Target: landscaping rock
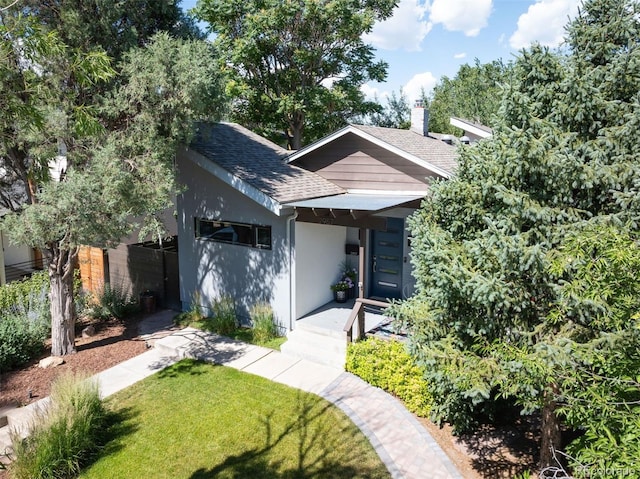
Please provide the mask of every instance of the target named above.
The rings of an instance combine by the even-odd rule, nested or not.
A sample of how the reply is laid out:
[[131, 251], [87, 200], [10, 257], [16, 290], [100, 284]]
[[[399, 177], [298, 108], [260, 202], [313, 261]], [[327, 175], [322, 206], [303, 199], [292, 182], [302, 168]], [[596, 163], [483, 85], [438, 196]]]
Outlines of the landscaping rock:
[[61, 357], [51, 356], [40, 360], [39, 365], [40, 368], [46, 369], [52, 367], [56, 367], [61, 365], [65, 363], [64, 359]]
[[83, 338], [87, 338], [92, 337], [96, 335], [96, 330], [94, 326], [93, 325], [89, 325], [82, 330], [82, 336]]

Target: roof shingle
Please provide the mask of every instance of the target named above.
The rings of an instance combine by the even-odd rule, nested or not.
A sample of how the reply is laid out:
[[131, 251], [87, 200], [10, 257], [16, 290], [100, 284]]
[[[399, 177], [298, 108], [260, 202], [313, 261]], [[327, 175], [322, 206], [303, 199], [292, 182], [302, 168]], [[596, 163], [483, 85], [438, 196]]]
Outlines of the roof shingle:
[[424, 161], [444, 170], [452, 175], [457, 165], [458, 152], [456, 146], [450, 145], [433, 136], [425, 136], [410, 130], [406, 130], [382, 127], [359, 125], [352, 125], [352, 127], [372, 136], [390, 145], [400, 149]]
[[291, 152], [235, 123], [200, 124], [198, 133], [191, 143], [190, 147], [235, 176], [241, 179], [281, 204], [293, 201], [346, 193], [345, 190], [314, 173], [286, 163], [285, 158]]

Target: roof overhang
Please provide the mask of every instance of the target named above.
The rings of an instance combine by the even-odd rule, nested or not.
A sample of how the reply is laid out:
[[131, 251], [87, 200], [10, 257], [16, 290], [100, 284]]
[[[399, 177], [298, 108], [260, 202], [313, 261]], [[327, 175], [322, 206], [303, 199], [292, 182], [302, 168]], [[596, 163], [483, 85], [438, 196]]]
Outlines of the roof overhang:
[[345, 194], [290, 202], [282, 205], [295, 208], [297, 215], [297, 221], [333, 225], [386, 230], [386, 218], [374, 214], [404, 205], [410, 206], [409, 204], [421, 200], [426, 195], [408, 195], [386, 194], [376, 195], [347, 193]]
[[289, 156], [286, 161], [290, 163], [324, 146], [349, 133], [354, 134], [397, 155], [410, 161], [434, 173], [447, 179], [451, 178], [452, 174], [443, 169], [436, 166], [382, 140], [351, 125], [345, 127], [317, 141], [312, 144], [297, 151]]
[[287, 203], [283, 206], [290, 206], [298, 208], [306, 208], [346, 210], [365, 211], [373, 212], [391, 208], [422, 198], [426, 195], [378, 195], [362, 194], [344, 193], [346, 194], [296, 201]]
[[465, 131], [473, 134], [481, 138], [488, 138], [492, 136], [492, 133], [485, 130], [473, 124], [454, 117], [450, 117], [450, 124], [455, 127], [459, 128]]
[[283, 213], [281, 206], [276, 200], [265, 194], [250, 184], [234, 175], [216, 163], [208, 159], [196, 150], [186, 147], [181, 150], [185, 158], [191, 161], [218, 179], [275, 214], [279, 216]]

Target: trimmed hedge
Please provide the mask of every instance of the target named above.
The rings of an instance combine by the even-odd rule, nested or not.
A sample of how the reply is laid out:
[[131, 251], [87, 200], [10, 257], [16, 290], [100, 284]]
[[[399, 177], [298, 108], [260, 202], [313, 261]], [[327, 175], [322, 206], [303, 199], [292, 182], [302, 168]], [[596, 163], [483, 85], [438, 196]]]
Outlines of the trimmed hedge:
[[431, 409], [432, 399], [427, 382], [424, 378], [424, 368], [418, 366], [408, 352], [404, 344], [397, 341], [387, 341], [373, 338], [350, 344], [347, 350], [346, 370], [358, 376], [373, 386], [379, 387], [401, 399], [409, 410], [422, 417], [428, 417]]

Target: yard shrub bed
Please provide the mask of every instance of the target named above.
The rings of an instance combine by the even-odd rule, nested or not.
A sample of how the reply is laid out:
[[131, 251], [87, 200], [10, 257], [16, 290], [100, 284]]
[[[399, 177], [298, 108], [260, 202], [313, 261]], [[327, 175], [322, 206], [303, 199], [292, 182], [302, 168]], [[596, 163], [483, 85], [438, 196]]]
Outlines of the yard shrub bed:
[[76, 477], [80, 469], [93, 454], [98, 451], [106, 439], [105, 430], [108, 423], [108, 414], [103, 402], [100, 398], [98, 384], [82, 377], [70, 375], [59, 376], [52, 387], [50, 407], [36, 418], [29, 437], [24, 440], [17, 436], [13, 437], [14, 461], [9, 465], [10, 478], [15, 479], [39, 479]]
[[432, 399], [427, 382], [424, 378], [424, 368], [418, 366], [408, 352], [404, 344], [398, 341], [388, 341], [375, 338], [370, 338], [364, 341], [350, 344], [347, 350], [346, 370], [358, 376], [373, 386], [379, 387], [401, 399], [409, 410], [422, 417], [428, 417], [431, 409]]
[[0, 287], [0, 372], [4, 372], [21, 365], [40, 354], [44, 347], [44, 341], [48, 337], [50, 326], [50, 314], [48, 294], [49, 282], [46, 272], [41, 272], [35, 274], [26, 280], [14, 282]]
[[44, 295], [48, 308], [48, 298], [46, 294], [49, 289], [49, 279], [46, 271], [42, 271], [34, 274], [27, 279], [20, 281], [15, 281], [7, 284], [0, 287], [0, 312], [14, 311], [17, 307], [22, 306], [26, 307]]

